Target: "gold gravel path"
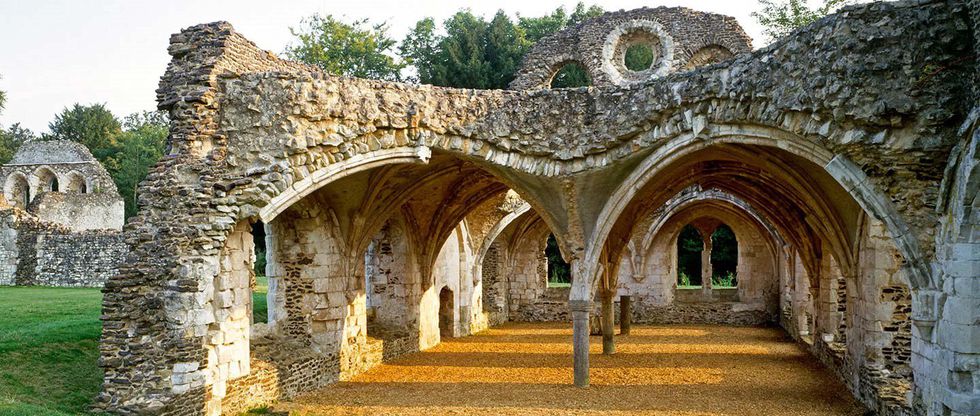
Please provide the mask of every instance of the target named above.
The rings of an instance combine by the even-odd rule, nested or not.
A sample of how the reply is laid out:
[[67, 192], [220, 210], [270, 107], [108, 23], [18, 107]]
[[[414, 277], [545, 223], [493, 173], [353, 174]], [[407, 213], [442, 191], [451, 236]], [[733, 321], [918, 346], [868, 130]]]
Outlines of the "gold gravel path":
[[707, 326], [634, 326], [630, 337], [617, 337], [617, 355], [601, 356], [601, 338], [592, 337], [591, 388], [581, 390], [572, 386], [571, 324], [508, 324], [468, 337], [449, 340], [425, 352], [413, 354], [375, 368], [347, 382], [339, 383], [274, 407], [273, 411], [301, 415], [471, 415], [482, 414], [527, 416], [564, 414], [573, 415], [864, 415], [865, 409], [857, 403], [839, 380], [778, 329]]

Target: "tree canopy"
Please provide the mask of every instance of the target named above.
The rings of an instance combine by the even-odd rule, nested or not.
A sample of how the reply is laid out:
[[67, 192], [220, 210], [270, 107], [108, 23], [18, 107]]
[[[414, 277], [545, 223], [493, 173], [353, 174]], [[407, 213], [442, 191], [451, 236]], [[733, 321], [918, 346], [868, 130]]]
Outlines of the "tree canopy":
[[43, 140], [65, 140], [77, 142], [86, 146], [99, 161], [111, 168], [110, 164], [118, 135], [122, 132], [122, 127], [118, 119], [102, 104], [83, 105], [76, 103], [70, 108], [63, 109], [49, 124], [50, 134], [44, 135]]
[[370, 25], [367, 19], [357, 20], [351, 23], [342, 22], [331, 15], [313, 15], [303, 20], [299, 28], [289, 28], [297, 43], [287, 46], [285, 54], [288, 58], [316, 66], [331, 74], [346, 76], [395, 81], [402, 79], [400, 73], [404, 65], [396, 61], [393, 55], [396, 42], [387, 35], [387, 28], [385, 24]]
[[810, 0], [759, 0], [763, 10], [751, 13], [764, 28], [764, 34], [772, 40], [786, 36], [799, 27], [805, 26], [835, 11], [844, 5], [851, 4], [855, 0], [822, 0], [822, 5], [812, 8], [808, 4]]
[[124, 198], [127, 218], [136, 214], [138, 205], [137, 194], [138, 185], [147, 175], [149, 170], [164, 153], [168, 134], [168, 121], [165, 113], [159, 112], [144, 112], [132, 114], [126, 117], [123, 122], [124, 131], [119, 136], [115, 150], [115, 168], [110, 172], [120, 194]]
[[[603, 12], [599, 6], [587, 7], [580, 2], [570, 15], [561, 7], [548, 15], [540, 17], [525, 17], [518, 15], [516, 23], [503, 11], [498, 11], [490, 22], [466, 9], [460, 11], [444, 21], [440, 31], [431, 17], [419, 21], [401, 43], [399, 53], [404, 60], [416, 73], [412, 80], [421, 83], [461, 88], [498, 89], [506, 88], [513, 79], [525, 54], [537, 40]], [[588, 85], [588, 79], [583, 69], [569, 68], [566, 73], [561, 74], [557, 87]]]
[[[548, 15], [540, 17], [526, 17], [517, 15], [516, 21], [503, 11], [498, 11], [489, 21], [467, 9], [461, 10], [439, 24], [432, 18], [420, 19], [399, 44], [388, 36], [386, 23], [372, 24], [367, 20], [358, 20], [348, 23], [331, 16], [314, 15], [304, 19], [298, 28], [290, 28], [295, 41], [286, 48], [285, 54], [287, 58], [317, 66], [332, 74], [393, 81], [404, 80], [449, 87], [489, 89], [506, 88], [513, 79], [522, 59], [534, 42], [546, 36], [600, 14], [604, 11], [598, 6], [588, 6], [580, 2], [570, 14], [560, 7]], [[558, 77], [558, 86], [577, 86], [588, 85], [588, 78], [583, 70], [572, 69]]]
[[4, 164], [9, 162], [21, 144], [27, 141], [37, 139], [36, 135], [30, 130], [21, 126], [20, 123], [15, 123], [6, 129], [0, 129], [0, 164]]

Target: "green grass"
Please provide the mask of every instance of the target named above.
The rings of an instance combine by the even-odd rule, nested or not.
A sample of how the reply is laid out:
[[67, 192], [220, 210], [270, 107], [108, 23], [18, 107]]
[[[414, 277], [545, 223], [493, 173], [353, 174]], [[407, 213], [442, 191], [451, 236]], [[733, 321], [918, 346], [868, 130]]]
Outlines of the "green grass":
[[101, 328], [99, 319], [102, 296], [99, 289], [78, 288], [0, 287], [0, 415], [66, 415], [84, 413], [99, 391], [102, 375], [97, 363], [99, 353], [98, 344]]
[[[98, 343], [101, 330], [100, 316], [102, 293], [95, 288], [0, 287], [0, 416], [40, 415], [57, 416], [86, 413], [100, 389], [103, 374], [97, 364], [99, 355]], [[267, 277], [259, 276], [253, 296], [255, 322], [266, 322], [268, 281]]]
[[268, 312], [267, 314], [268, 308], [266, 295], [268, 291], [268, 278], [264, 276], [256, 276], [256, 285], [252, 295], [253, 303], [253, 322], [258, 323], [262, 323], [267, 322]]

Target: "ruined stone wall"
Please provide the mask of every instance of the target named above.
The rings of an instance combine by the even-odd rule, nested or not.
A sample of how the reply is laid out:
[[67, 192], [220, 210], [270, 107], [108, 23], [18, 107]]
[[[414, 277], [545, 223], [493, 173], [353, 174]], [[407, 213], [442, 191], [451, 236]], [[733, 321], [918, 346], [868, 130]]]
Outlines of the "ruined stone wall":
[[407, 239], [402, 228], [396, 224], [388, 222], [373, 241], [366, 256], [368, 267], [366, 273], [368, 283], [367, 306], [374, 312], [370, 324], [386, 327], [387, 332], [394, 331], [398, 328], [405, 329], [418, 327], [418, 317], [413, 313], [418, 309], [410, 307], [417, 299], [420, 282], [417, 275], [412, 269], [412, 258]]
[[500, 273], [503, 269], [503, 264], [501, 244], [494, 241], [484, 256], [482, 267], [482, 281], [483, 309], [489, 316], [489, 320], [492, 325], [496, 325], [507, 321], [509, 314], [509, 301], [508, 299], [509, 287], [507, 276]]
[[77, 232], [57, 224], [41, 221], [35, 217], [16, 208], [0, 208], [0, 284], [78, 287], [102, 287], [109, 278], [117, 273], [118, 266], [123, 262], [128, 249], [121, 233], [107, 230], [97, 230]]
[[901, 256], [881, 222], [867, 218], [861, 230], [856, 269], [849, 276], [834, 257], [822, 258], [818, 276], [814, 276], [803, 267], [798, 259], [787, 267], [790, 274], [782, 285], [780, 324], [796, 339], [807, 345], [810, 351], [839, 375], [856, 397], [878, 415], [917, 415], [911, 397], [912, 375], [912, 301], [906, 269], [902, 267]]
[[[217, 258], [235, 223], [280, 212], [301, 198], [361, 163], [399, 154], [399, 163], [425, 163], [432, 154], [451, 155], [486, 167], [529, 195], [528, 199], [547, 219], [582, 271], [596, 266], [581, 261], [585, 245], [600, 251], [606, 236], [590, 234], [608, 204], [627, 203], [609, 198], [615, 189], [632, 189], [635, 183], [623, 183], [640, 163], [684, 149], [740, 142], [790, 149], [827, 170], [865, 210], [885, 222], [912, 276], [913, 312], [936, 323], [936, 334], [922, 336], [919, 350], [926, 397], [963, 410], [972, 404], [971, 323], [959, 321], [970, 314], [940, 313], [934, 305], [947, 302], [954, 311], [969, 311], [970, 297], [931, 279], [932, 259], [973, 261], [974, 251], [952, 246], [963, 241], [945, 235], [936, 257], [936, 191], [966, 105], [964, 99], [974, 67], [955, 64], [974, 51], [969, 19], [962, 2], [928, 1], [862, 5], [822, 20], [765, 49], [723, 63], [655, 79], [627, 88], [539, 91], [467, 91], [330, 77], [259, 50], [224, 23], [194, 27], [171, 38], [172, 61], [158, 91], [160, 107], [171, 112], [171, 154], [158, 163], [140, 189], [142, 213], [129, 225], [130, 258], [106, 287], [101, 365], [106, 374], [101, 406], [119, 412], [199, 413], [211, 392], [201, 386], [176, 394], [172, 377], [176, 364], [207, 362], [203, 340], [211, 323], [189, 314], [218, 271]], [[367, 343], [346, 331], [358, 328], [359, 314], [313, 307], [320, 302], [363, 311], [357, 290], [327, 290], [329, 285], [356, 288], [363, 275], [331, 270], [338, 257], [311, 249], [296, 256], [280, 256], [285, 284], [298, 311], [310, 312], [309, 326], [297, 321], [297, 337], [312, 339], [327, 331], [359, 348]], [[583, 273], [577, 300], [587, 302], [592, 276]], [[307, 236], [332, 227], [329, 220], [300, 229]], [[361, 253], [349, 254], [340, 259], [362, 263]], [[306, 267], [327, 279], [301, 276]], [[916, 298], [916, 291], [932, 291], [932, 298]], [[353, 366], [349, 359], [341, 354], [341, 369]], [[297, 257], [311, 261], [308, 265], [290, 262]], [[324, 238], [330, 250], [342, 245]], [[300, 245], [314, 246], [297, 235]]]
[[124, 221], [124, 202], [119, 196], [106, 192], [81, 194], [54, 192], [49, 192], [40, 195], [32, 201], [27, 210], [43, 221], [47, 221], [64, 225], [75, 231], [96, 230], [122, 230]]
[[[959, 132], [960, 139], [950, 156], [938, 200], [937, 211], [940, 215], [940, 230], [936, 236], [935, 280], [942, 283], [933, 290], [914, 290], [912, 295], [913, 345], [912, 365], [915, 376], [915, 407], [933, 414], [967, 415], [980, 413], [980, 332], [976, 325], [980, 318], [980, 211], [980, 105], [974, 97], [974, 107]], [[980, 17], [980, 3], [971, 0], [970, 5], [974, 18], [973, 24], [975, 29], [980, 25], [976, 17]], [[974, 31], [975, 39], [980, 39], [980, 32]]]
[[255, 253], [250, 223], [242, 222], [237, 224], [226, 240], [219, 259], [219, 270], [211, 285], [205, 287], [204, 293], [207, 300], [200, 312], [202, 321], [210, 321], [205, 346], [207, 358], [203, 373], [197, 371], [193, 362], [181, 367], [191, 370], [182, 373], [175, 370], [174, 378], [175, 390], [189, 391], [197, 385], [210, 385], [211, 399], [206, 405], [205, 414], [216, 415], [223, 413], [222, 400], [226, 394], [228, 383], [249, 374], [251, 365], [250, 334], [252, 319], [252, 290], [255, 280], [253, 265]]
[[[542, 39], [535, 44], [523, 60], [516, 79], [509, 86], [514, 89], [548, 88], [552, 79], [562, 66], [573, 62], [583, 66], [595, 87], [625, 86], [642, 82], [674, 72], [728, 59], [735, 55], [752, 51], [751, 41], [734, 18], [677, 7], [660, 7], [654, 9], [646, 8], [608, 13]], [[625, 51], [632, 45], [645, 45], [650, 47], [655, 57], [651, 67], [640, 71], [633, 71], [625, 67]]]
[[420, 328], [421, 348], [425, 349], [438, 344], [440, 340], [440, 312], [442, 305], [439, 295], [442, 288], [448, 288], [452, 293], [452, 305], [451, 330], [452, 336], [458, 336], [464, 333], [461, 326], [461, 312], [462, 300], [468, 298], [472, 288], [471, 279], [467, 279], [469, 268], [461, 267], [461, 262], [465, 261], [466, 254], [461, 245], [461, 237], [458, 227], [442, 245], [432, 270], [432, 277], [434, 284], [423, 295], [420, 317], [421, 321]]
[[22, 145], [9, 163], [0, 167], [0, 183], [3, 187], [4, 196], [12, 205], [28, 211], [47, 221], [63, 225], [77, 231], [101, 229], [121, 230], [124, 222], [124, 207], [123, 202], [110, 175], [82, 144], [68, 141], [34, 141]]
[[548, 262], [545, 252], [549, 231], [546, 225], [539, 220], [529, 229], [513, 238], [508, 252], [507, 279], [509, 320], [520, 322], [561, 322], [570, 319], [568, 305], [569, 287], [548, 287]]

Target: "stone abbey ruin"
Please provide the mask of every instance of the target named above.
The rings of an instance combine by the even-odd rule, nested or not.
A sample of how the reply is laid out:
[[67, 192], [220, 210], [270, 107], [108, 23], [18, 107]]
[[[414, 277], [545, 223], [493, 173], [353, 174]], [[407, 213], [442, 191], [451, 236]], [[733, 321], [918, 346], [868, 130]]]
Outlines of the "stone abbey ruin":
[[[158, 91], [159, 108], [170, 112], [170, 150], [140, 187], [140, 214], [126, 226], [127, 258], [105, 285], [100, 363], [105, 377], [97, 408], [123, 414], [235, 414], [351, 377], [392, 358], [507, 321], [565, 321], [573, 327], [568, 383], [589, 386], [589, 332], [601, 331], [603, 353], [616, 351], [615, 321], [654, 323], [776, 324], [833, 370], [861, 402], [878, 415], [975, 415], [980, 413], [980, 141], [976, 54], [980, 47], [980, 2], [930, 0], [852, 5], [756, 52], [733, 18], [676, 7], [609, 13], [541, 41], [531, 50], [510, 90], [465, 90], [337, 77], [259, 49], [225, 22], [193, 26], [171, 37], [171, 61]], [[737, 238], [737, 286], [716, 288], [707, 277], [699, 288], [677, 284], [678, 236], [688, 224], [703, 236], [703, 276], [711, 276], [712, 232], [725, 224]], [[251, 292], [255, 284], [253, 227], [260, 223], [266, 233], [269, 322], [253, 324]], [[549, 286], [545, 248], [551, 234], [571, 268], [571, 287]], [[594, 86], [586, 88], [549, 88], [552, 76], [570, 62], [585, 68]], [[626, 49], [647, 44], [655, 53], [651, 67], [636, 71], [623, 64]]]
[[31, 141], [21, 146], [8, 164], [0, 166], [0, 182], [3, 186], [4, 202], [0, 203], [0, 285], [93, 286], [101, 286], [115, 273], [128, 250], [121, 232], [124, 224], [124, 204], [109, 174], [83, 144], [67, 141]]

